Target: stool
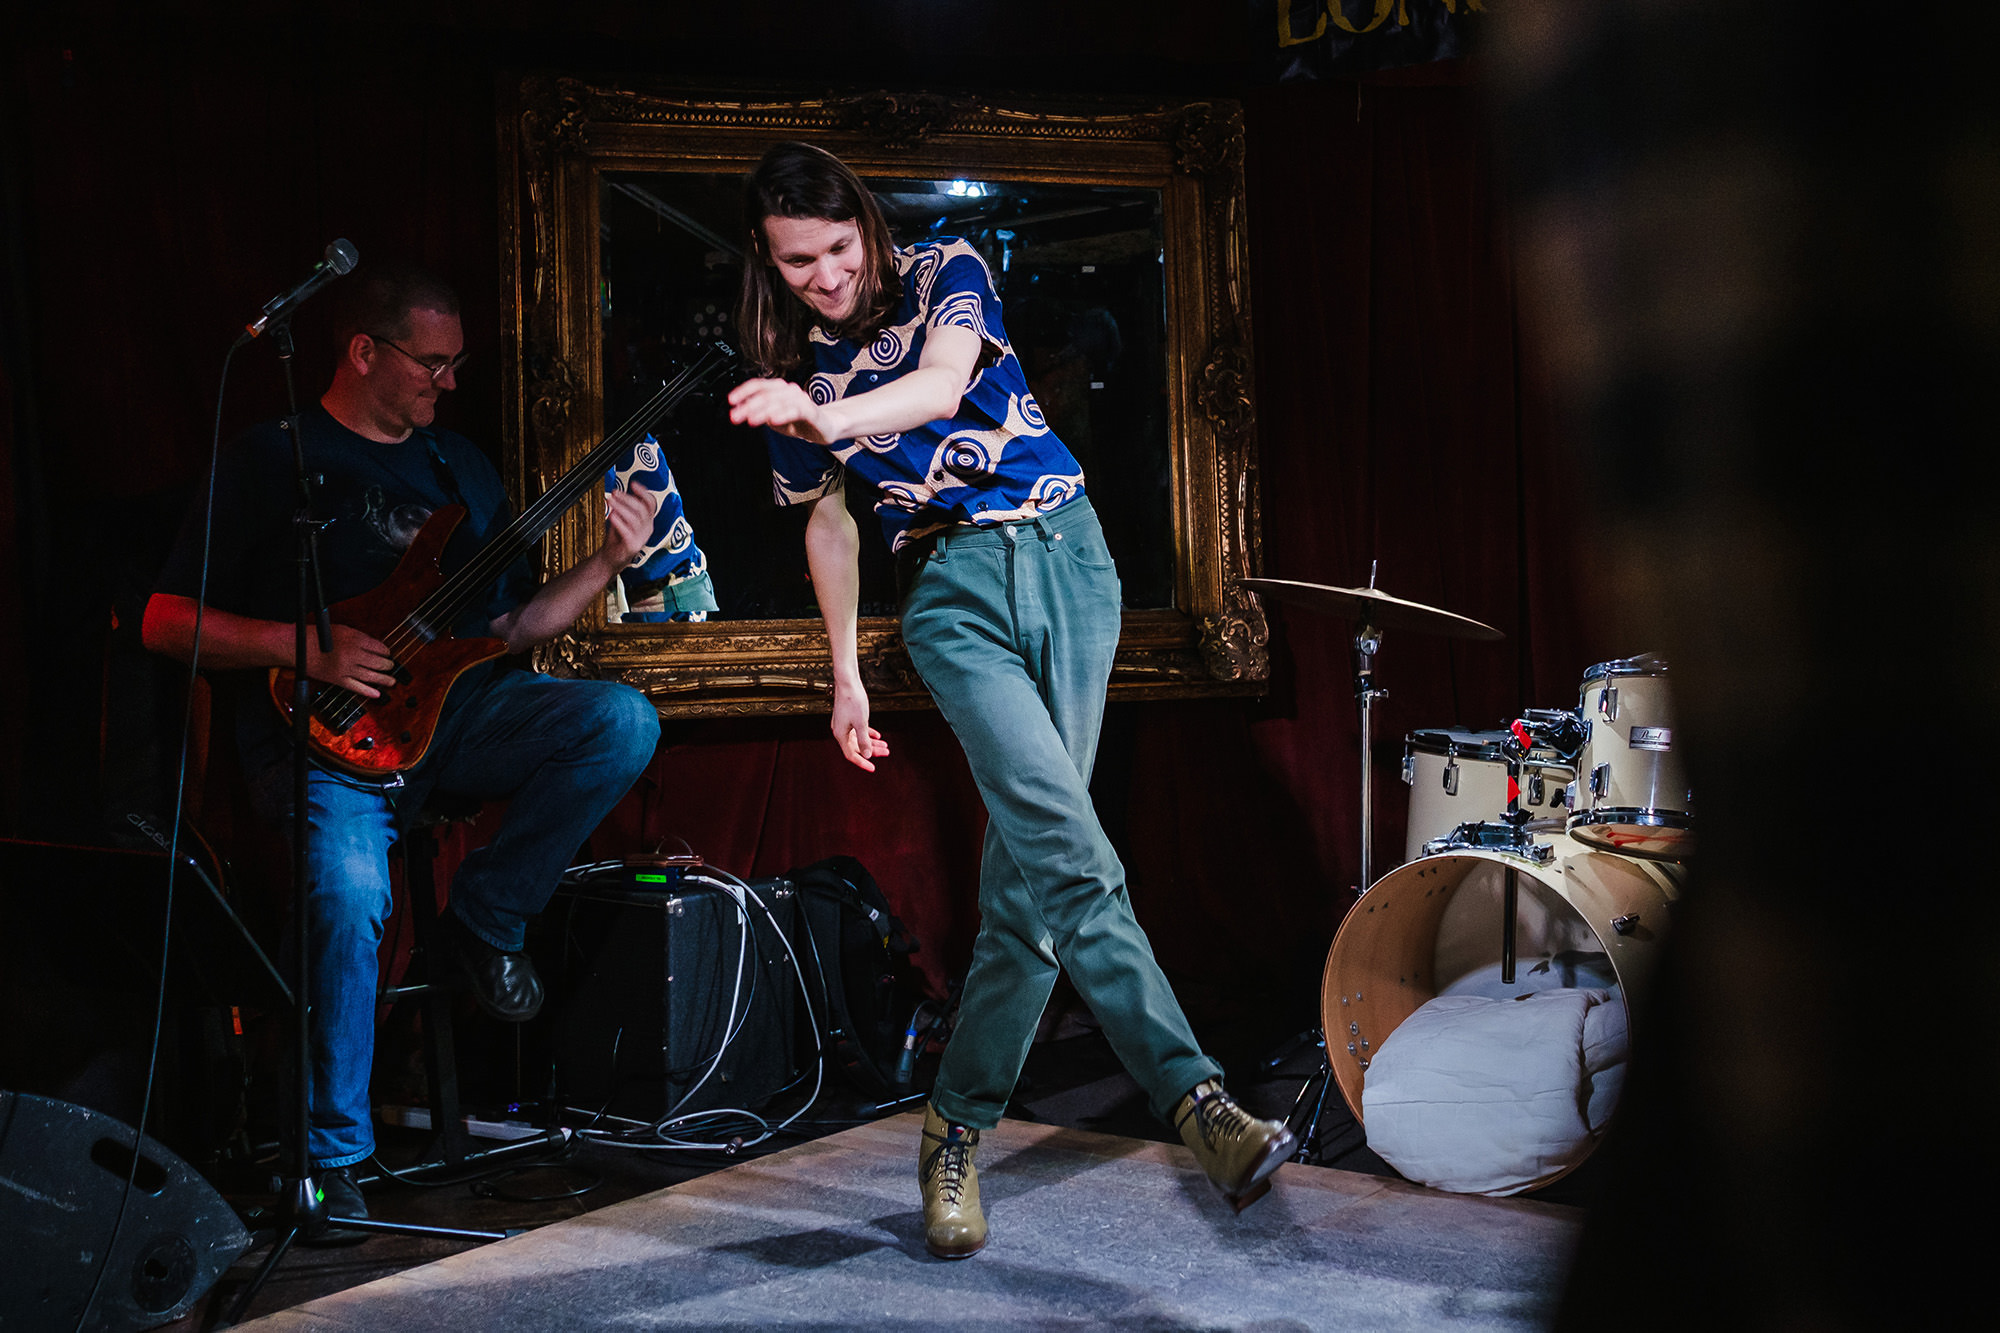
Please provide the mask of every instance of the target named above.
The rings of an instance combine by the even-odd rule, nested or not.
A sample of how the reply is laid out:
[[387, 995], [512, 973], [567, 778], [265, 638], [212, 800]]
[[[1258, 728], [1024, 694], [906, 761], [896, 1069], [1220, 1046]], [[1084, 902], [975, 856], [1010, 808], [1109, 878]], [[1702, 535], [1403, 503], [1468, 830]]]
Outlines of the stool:
[[417, 1167], [396, 1172], [401, 1179], [432, 1170], [452, 1176], [471, 1163], [543, 1149], [565, 1148], [569, 1136], [559, 1128], [548, 1127], [542, 1135], [475, 1152], [459, 1100], [452, 1009], [459, 983], [439, 961], [440, 934], [434, 865], [439, 850], [438, 827], [473, 821], [483, 805], [478, 799], [435, 792], [421, 809], [404, 819], [398, 839], [404, 870], [403, 880], [417, 953], [422, 955], [423, 980], [382, 990], [383, 1001], [416, 998], [422, 999], [423, 1048], [433, 1140]]

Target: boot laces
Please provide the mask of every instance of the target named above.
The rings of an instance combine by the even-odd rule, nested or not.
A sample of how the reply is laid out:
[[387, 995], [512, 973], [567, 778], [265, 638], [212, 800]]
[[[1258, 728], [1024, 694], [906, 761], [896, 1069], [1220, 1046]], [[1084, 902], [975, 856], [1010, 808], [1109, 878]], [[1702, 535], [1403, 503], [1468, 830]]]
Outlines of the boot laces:
[[1213, 1147], [1219, 1139], [1231, 1140], [1243, 1137], [1252, 1128], [1253, 1118], [1225, 1093], [1218, 1090], [1195, 1099], [1193, 1106], [1198, 1130], [1204, 1142]]
[[971, 1152], [977, 1143], [976, 1131], [962, 1136], [951, 1136], [948, 1131], [947, 1137], [935, 1140], [938, 1145], [925, 1158], [923, 1168], [926, 1177], [935, 1179], [940, 1197], [953, 1205], [961, 1202], [966, 1178], [971, 1168]]

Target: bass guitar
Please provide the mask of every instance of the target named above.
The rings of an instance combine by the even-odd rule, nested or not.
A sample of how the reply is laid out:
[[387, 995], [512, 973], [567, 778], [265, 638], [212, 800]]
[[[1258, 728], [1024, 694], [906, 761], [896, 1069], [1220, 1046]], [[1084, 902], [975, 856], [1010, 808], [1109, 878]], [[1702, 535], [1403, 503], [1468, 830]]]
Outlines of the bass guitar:
[[[602, 487], [605, 470], [628, 454], [650, 429], [734, 362], [736, 353], [726, 344], [717, 342], [594, 448], [505, 529], [491, 538], [464, 567], [446, 576], [441, 565], [445, 544], [467, 512], [463, 505], [443, 505], [424, 523], [389, 578], [372, 590], [328, 608], [332, 621], [367, 632], [386, 646], [395, 663], [396, 684], [371, 699], [334, 684], [318, 685], [309, 708], [310, 749], [324, 762], [363, 777], [384, 778], [418, 764], [431, 744], [448, 691], [464, 671], [506, 653], [504, 641], [493, 637], [458, 638], [448, 628], [491, 591], [494, 581], [590, 490]], [[290, 724], [295, 675], [279, 667], [268, 678], [271, 700]]]

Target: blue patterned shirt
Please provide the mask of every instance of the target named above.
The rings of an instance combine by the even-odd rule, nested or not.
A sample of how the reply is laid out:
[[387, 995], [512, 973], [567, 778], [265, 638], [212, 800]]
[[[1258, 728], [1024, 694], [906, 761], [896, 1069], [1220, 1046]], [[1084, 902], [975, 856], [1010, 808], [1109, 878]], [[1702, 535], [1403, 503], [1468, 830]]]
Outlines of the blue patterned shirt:
[[807, 386], [815, 402], [828, 403], [886, 385], [918, 366], [927, 332], [933, 327], [964, 327], [977, 333], [986, 346], [955, 416], [902, 432], [843, 440], [828, 448], [766, 430], [777, 504], [805, 503], [831, 493], [849, 470], [879, 492], [875, 508], [892, 551], [938, 529], [968, 522], [984, 526], [1029, 519], [1058, 507], [1084, 490], [1082, 470], [1066, 446], [1047, 425], [1002, 326], [1000, 300], [978, 250], [958, 238], [939, 238], [894, 251], [904, 293], [887, 326], [866, 346], [830, 337], [816, 327], [810, 334], [815, 367]]
[[655, 437], [649, 433], [635, 448], [627, 466], [606, 471], [606, 492], [628, 488], [634, 480], [649, 489], [657, 500], [652, 531], [633, 564], [621, 572], [613, 597], [613, 618], [622, 623], [704, 621], [717, 604], [705, 554], [695, 542], [681, 492]]

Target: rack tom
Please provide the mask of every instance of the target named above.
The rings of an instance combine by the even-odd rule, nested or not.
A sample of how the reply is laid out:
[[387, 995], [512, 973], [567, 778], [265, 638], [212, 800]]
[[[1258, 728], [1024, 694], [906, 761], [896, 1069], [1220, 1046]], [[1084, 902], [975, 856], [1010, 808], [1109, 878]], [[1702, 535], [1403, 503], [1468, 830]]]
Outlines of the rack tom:
[[1567, 832], [1578, 841], [1621, 854], [1675, 860], [1684, 859], [1693, 849], [1693, 800], [1676, 745], [1675, 724], [1664, 659], [1646, 655], [1596, 664], [1584, 674], [1579, 709], [1587, 734], [1578, 758], [1576, 779], [1568, 794]]
[[[1443, 728], [1416, 731], [1406, 734], [1402, 776], [1410, 792], [1404, 863], [1423, 856], [1426, 844], [1447, 837], [1462, 824], [1498, 821], [1507, 809], [1506, 766], [1501, 746], [1509, 734], [1506, 730], [1474, 731]], [[1577, 769], [1562, 762], [1552, 749], [1532, 749], [1521, 762], [1520, 807], [1535, 821], [1564, 819], [1566, 786], [1577, 777]]]

